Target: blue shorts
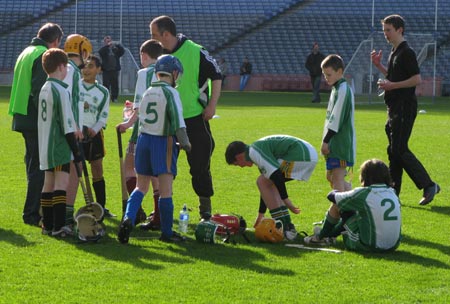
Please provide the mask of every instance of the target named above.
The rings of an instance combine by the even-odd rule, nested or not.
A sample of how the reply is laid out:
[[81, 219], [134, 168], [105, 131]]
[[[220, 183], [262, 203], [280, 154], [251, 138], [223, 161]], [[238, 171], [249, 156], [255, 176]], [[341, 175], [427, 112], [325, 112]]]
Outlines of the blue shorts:
[[161, 174], [171, 174], [176, 177], [177, 173], [177, 160], [179, 152], [179, 148], [176, 144], [175, 136], [158, 136], [141, 133], [138, 138], [136, 146], [135, 157], [135, 169], [137, 174], [149, 176], [157, 176]]
[[354, 164], [352, 162], [348, 162], [344, 160], [341, 160], [337, 158], [327, 158], [326, 161], [326, 169], [328, 170], [332, 170], [338, 168], [342, 168], [353, 167]]

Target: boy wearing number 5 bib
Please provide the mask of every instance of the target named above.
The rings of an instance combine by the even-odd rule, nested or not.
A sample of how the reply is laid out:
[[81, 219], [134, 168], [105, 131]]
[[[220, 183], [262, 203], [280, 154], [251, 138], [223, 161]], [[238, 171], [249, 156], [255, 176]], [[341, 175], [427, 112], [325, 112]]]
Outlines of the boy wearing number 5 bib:
[[365, 161], [361, 166], [360, 173], [360, 179], [362, 186], [346, 192], [338, 192], [334, 190], [329, 193], [327, 197], [331, 202], [337, 205], [341, 215], [341, 221], [334, 227], [335, 235], [342, 234], [345, 246], [350, 250], [368, 252], [380, 252], [393, 251], [399, 246], [401, 238], [401, 218], [400, 201], [391, 185], [391, 180], [388, 167], [380, 160], [373, 159]]
[[119, 229], [118, 238], [121, 243], [128, 243], [130, 232], [135, 223], [137, 212], [141, 205], [143, 199], [149, 188], [151, 177], [157, 176], [159, 184], [159, 207], [161, 226], [161, 235], [160, 240], [167, 242], [183, 242], [185, 238], [172, 230], [173, 222], [173, 213], [172, 188], [173, 180], [177, 173], [177, 161], [180, 147], [189, 153], [192, 148], [187, 135], [179, 93], [175, 88], [181, 77], [183, 70], [181, 63], [177, 58], [171, 55], [161, 55], [155, 64], [155, 70], [158, 80], [153, 82], [145, 92], [140, 103], [139, 112], [140, 129], [135, 152], [135, 168], [137, 176], [136, 187], [129, 197], [124, 217]]

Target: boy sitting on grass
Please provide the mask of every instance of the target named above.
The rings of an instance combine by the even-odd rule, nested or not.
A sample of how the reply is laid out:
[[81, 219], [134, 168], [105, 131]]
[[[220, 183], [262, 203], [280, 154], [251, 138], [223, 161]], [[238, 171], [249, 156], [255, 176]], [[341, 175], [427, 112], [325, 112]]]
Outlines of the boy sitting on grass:
[[350, 250], [368, 252], [382, 252], [393, 251], [399, 246], [401, 238], [401, 218], [400, 201], [391, 185], [392, 184], [388, 167], [381, 160], [375, 159], [371, 159], [364, 162], [361, 166], [360, 179], [362, 186], [346, 192], [338, 192], [334, 190], [329, 193], [327, 197], [339, 209], [341, 216], [341, 220], [334, 228], [333, 237], [342, 233], [345, 246]]

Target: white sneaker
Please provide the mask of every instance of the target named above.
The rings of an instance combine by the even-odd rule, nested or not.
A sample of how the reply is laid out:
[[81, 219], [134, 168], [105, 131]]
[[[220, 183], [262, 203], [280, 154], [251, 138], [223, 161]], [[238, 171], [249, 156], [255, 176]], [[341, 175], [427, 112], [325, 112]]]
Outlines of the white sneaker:
[[297, 237], [298, 233], [295, 228], [294, 224], [291, 223], [288, 228], [284, 233], [285, 238], [290, 241], [292, 241]]
[[326, 246], [330, 245], [330, 242], [328, 238], [326, 238], [320, 239], [319, 236], [321, 229], [321, 227], [319, 226], [315, 226], [314, 229], [313, 235], [309, 236], [306, 236], [304, 239], [304, 243], [310, 245], [315, 245]]
[[65, 226], [61, 227], [58, 231], [54, 231], [50, 234], [53, 236], [60, 237], [64, 238], [68, 236], [72, 236], [73, 235], [73, 231], [70, 226]]
[[310, 245], [314, 245], [327, 246], [329, 245], [329, 241], [327, 238], [319, 239], [319, 237], [315, 235], [311, 235], [313, 236], [308, 236], [304, 238], [304, 243]]

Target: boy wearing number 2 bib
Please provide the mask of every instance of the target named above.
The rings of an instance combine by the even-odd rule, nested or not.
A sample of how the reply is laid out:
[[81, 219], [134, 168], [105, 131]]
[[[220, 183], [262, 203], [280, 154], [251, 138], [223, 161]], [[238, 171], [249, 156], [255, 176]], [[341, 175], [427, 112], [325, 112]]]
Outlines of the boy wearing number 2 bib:
[[334, 190], [329, 193], [327, 197], [331, 202], [337, 205], [341, 215], [341, 219], [338, 225], [335, 226], [335, 235], [341, 233], [343, 236], [344, 243], [347, 249], [356, 251], [371, 252], [380, 252], [393, 251], [399, 246], [401, 238], [401, 218], [400, 201], [391, 185], [391, 180], [388, 167], [380, 160], [372, 159], [364, 162], [361, 167], [360, 171], [360, 179], [362, 186], [346, 192], [338, 192]]

